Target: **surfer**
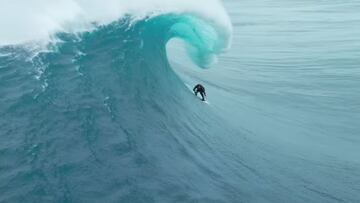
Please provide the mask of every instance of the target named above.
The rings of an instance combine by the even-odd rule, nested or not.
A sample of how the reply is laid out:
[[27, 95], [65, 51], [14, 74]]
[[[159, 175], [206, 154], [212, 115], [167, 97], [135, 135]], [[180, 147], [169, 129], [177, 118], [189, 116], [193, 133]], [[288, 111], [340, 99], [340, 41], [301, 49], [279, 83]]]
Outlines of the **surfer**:
[[196, 97], [199, 92], [202, 98], [202, 101], [205, 101], [206, 94], [205, 89], [201, 84], [197, 84], [193, 89], [194, 95], [195, 93]]

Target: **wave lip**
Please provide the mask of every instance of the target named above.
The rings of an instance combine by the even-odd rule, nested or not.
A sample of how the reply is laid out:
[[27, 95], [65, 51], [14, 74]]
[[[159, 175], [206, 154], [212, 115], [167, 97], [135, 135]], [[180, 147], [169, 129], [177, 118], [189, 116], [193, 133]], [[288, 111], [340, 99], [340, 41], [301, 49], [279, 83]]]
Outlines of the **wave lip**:
[[188, 54], [195, 64], [202, 68], [209, 68], [211, 64], [217, 61], [217, 55], [225, 50], [229, 48], [231, 40], [231, 32], [223, 28], [223, 25], [216, 24], [213, 21], [189, 14], [174, 14], [169, 14], [153, 17], [145, 21], [145, 34], [143, 37], [146, 41], [145, 43], [153, 44], [155, 39], [155, 43], [159, 43], [165, 47], [168, 42], [174, 38], [178, 38], [185, 42]]
[[172, 37], [179, 38], [183, 39], [188, 44], [187, 49], [190, 57], [198, 66], [203, 68], [207, 68], [213, 63], [217, 61], [216, 55], [227, 49], [230, 45], [231, 34], [227, 31], [214, 24], [192, 16], [183, 16], [179, 23], [174, 24], [171, 28], [170, 33]]

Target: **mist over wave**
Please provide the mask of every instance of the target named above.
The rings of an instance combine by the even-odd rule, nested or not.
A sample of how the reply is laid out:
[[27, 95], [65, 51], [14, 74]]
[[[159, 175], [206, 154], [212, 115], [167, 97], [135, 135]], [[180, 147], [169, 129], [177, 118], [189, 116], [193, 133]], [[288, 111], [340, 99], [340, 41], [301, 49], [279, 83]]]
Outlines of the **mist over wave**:
[[197, 1], [185, 0], [153, 0], [149, 1], [137, 0], [130, 1], [124, 0], [111, 0], [106, 2], [95, 0], [75, 0], [53, 1], [40, 0], [28, 1], [14, 0], [16, 1], [1, 0], [0, 12], [2, 17], [0, 23], [2, 30], [0, 34], [0, 45], [17, 44], [37, 40], [49, 40], [54, 33], [63, 31], [72, 32], [82, 31], [91, 29], [96, 25], [105, 25], [121, 18], [126, 15], [130, 15], [134, 21], [150, 16], [172, 13], [197, 15], [214, 22], [227, 32], [231, 33], [231, 23], [220, 1], [216, 0], [201, 0]]

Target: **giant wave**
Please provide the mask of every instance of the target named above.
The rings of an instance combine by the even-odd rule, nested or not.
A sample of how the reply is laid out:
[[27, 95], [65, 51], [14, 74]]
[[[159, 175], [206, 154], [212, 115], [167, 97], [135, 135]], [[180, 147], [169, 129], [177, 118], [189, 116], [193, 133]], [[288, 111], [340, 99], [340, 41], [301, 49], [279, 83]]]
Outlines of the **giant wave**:
[[169, 64], [166, 48], [168, 41], [174, 38], [181, 38], [187, 45], [189, 55], [198, 66], [206, 68], [216, 60], [216, 55], [229, 47], [231, 38], [231, 32], [210, 19], [195, 13], [160, 12], [135, 19], [133, 15], [125, 15], [115, 21], [104, 23], [93, 22], [91, 28], [81, 31], [58, 31], [50, 35], [52, 42], [47, 42], [45, 48], [43, 43], [29, 41], [24, 44], [8, 45], [0, 48], [1, 100], [1, 160], [7, 163], [1, 177], [1, 201], [19, 202], [25, 199], [30, 202], [52, 201], [61, 202], [97, 201], [116, 202], [224, 201], [237, 194], [234, 187], [225, 180], [231, 177], [223, 177], [224, 165], [209, 143], [214, 135], [225, 131], [213, 124], [221, 122], [208, 106], [204, 106], [190, 94], [185, 85]]
[[[234, 30], [221, 2], [216, 0], [110, 0], [105, 2], [94, 0], [32, 1], [0, 0], [0, 145], [0, 202], [359, 202], [359, 102], [359, 29], [359, 20], [357, 1], [297, 1], [291, 2], [226, 0], [225, 4], [231, 14]], [[187, 87], [198, 83], [205, 84], [211, 104], [203, 104]]]

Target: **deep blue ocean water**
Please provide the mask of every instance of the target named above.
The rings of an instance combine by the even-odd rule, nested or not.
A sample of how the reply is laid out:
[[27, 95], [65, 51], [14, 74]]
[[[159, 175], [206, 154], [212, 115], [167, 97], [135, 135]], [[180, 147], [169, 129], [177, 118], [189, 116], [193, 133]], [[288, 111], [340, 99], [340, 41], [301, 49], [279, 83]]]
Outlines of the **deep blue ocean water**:
[[[228, 0], [223, 3], [233, 24], [232, 47], [220, 54], [217, 62], [207, 69], [215, 54], [223, 51], [226, 41], [214, 24], [196, 15], [186, 14], [168, 14], [145, 19], [132, 23], [129, 16], [81, 33], [60, 32], [55, 35], [56, 41], [48, 44], [45, 50], [33, 43], [0, 46], [0, 202], [360, 202], [360, 2], [356, 0], [342, 1]], [[207, 90], [208, 104], [202, 102], [190, 92], [189, 87], [201, 82]]]

